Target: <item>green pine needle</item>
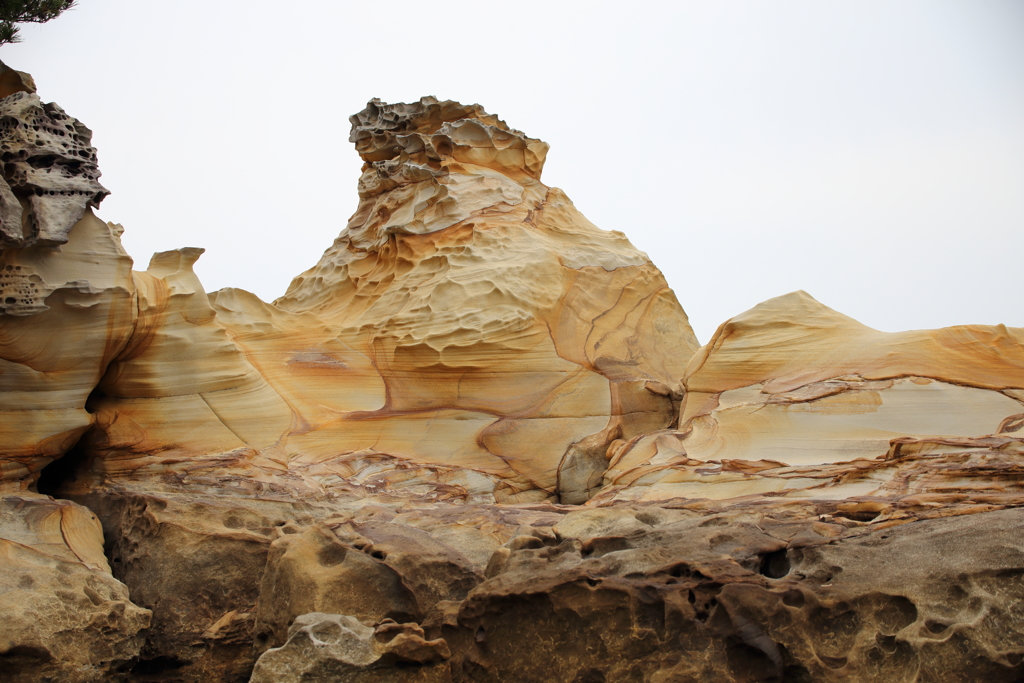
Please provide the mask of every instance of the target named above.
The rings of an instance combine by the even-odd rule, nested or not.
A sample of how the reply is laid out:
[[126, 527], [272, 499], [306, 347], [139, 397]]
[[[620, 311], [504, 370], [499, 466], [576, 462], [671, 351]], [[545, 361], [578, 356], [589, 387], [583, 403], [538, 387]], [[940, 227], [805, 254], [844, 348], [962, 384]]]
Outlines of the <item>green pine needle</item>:
[[19, 30], [16, 24], [21, 23], [42, 23], [55, 18], [75, 5], [75, 0], [0, 0], [0, 44], [20, 42]]

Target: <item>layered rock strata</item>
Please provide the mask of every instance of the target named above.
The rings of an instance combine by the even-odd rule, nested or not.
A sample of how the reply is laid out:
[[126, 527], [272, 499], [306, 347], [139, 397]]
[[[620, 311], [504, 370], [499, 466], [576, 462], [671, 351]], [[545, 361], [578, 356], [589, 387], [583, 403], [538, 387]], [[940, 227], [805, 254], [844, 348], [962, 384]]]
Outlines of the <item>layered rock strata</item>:
[[479, 108], [431, 98], [394, 106], [375, 100], [352, 119], [352, 139], [364, 161], [357, 211], [332, 247], [273, 304], [234, 288], [207, 294], [192, 269], [201, 248], [158, 253], [142, 273], [120, 246], [121, 228], [92, 215], [103, 195], [87, 128], [36, 97], [30, 76], [0, 67], [0, 142], [7, 164], [0, 196], [0, 547], [3, 551], [0, 668], [14, 681], [574, 681], [1019, 681], [1024, 674], [1024, 547], [1020, 541], [1024, 445], [1024, 330], [977, 326], [888, 334], [869, 329], [799, 292], [766, 302], [726, 322], [702, 349], [661, 273], [620, 234], [596, 229], [561, 192], [539, 181], [548, 148]]
[[677, 429], [658, 431], [612, 445], [601, 498], [727, 497], [765, 493], [790, 496], [910, 495], [936, 489], [943, 478], [952, 477], [950, 492], [988, 488], [993, 495], [1016, 490], [1014, 483], [989, 480], [990, 473], [1016, 467], [1020, 454], [1020, 430], [1024, 422], [1024, 328], [969, 326], [896, 333], [878, 332], [821, 304], [802, 291], [765, 302], [723, 324], [689, 364], [683, 378], [686, 391]]
[[116, 357], [126, 348], [134, 327], [136, 315], [136, 294], [131, 260], [120, 245], [120, 226], [101, 222], [89, 209], [69, 234], [67, 243], [59, 247], [8, 248], [0, 252], [0, 282], [18, 291], [7, 298], [18, 311], [0, 314], [0, 491], [21, 491], [30, 487], [43, 467], [68, 451], [95, 422], [95, 415], [86, 408], [87, 401]]
[[[107, 324], [111, 354], [88, 353], [105, 369], [90, 407], [92, 428], [84, 443], [99, 476], [117, 479], [191, 473], [205, 461], [257, 480], [291, 481], [304, 490], [322, 491], [374, 477], [365, 490], [400, 488], [412, 469], [419, 484], [434, 486], [434, 495], [486, 501], [585, 500], [599, 483], [604, 461], [580, 453], [673, 424], [681, 389], [679, 377], [697, 345], [685, 315], [658, 270], [620, 234], [601, 231], [588, 222], [562, 193], [538, 182], [547, 145], [511, 129], [481, 109], [427, 98], [413, 105], [372, 104], [353, 119], [353, 137], [366, 163], [360, 186], [361, 205], [343, 233], [317, 266], [298, 278], [276, 304], [265, 304], [246, 292], [231, 289], [208, 297], [190, 267], [202, 250], [188, 249], [156, 255], [146, 273], [120, 274], [125, 297], [134, 299], [133, 316]], [[23, 435], [38, 452], [49, 435]]]

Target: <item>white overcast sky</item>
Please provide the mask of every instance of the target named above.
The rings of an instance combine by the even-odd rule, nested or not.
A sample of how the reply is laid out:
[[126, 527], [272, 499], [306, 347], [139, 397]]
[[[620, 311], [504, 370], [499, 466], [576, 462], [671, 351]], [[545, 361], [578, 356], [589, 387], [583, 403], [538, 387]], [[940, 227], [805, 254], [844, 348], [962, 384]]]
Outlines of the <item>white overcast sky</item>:
[[98, 214], [125, 227], [124, 244], [142, 270], [153, 252], [187, 246], [207, 248], [196, 269], [208, 290], [237, 285], [269, 301], [282, 294], [291, 278], [315, 263], [354, 212], [360, 163], [348, 140], [348, 117], [373, 97], [404, 102], [426, 95], [480, 103], [515, 127], [552, 144], [543, 180], [562, 189], [601, 228], [621, 230], [662, 269], [704, 343], [719, 323], [766, 299], [797, 289], [873, 327], [889, 331], [973, 323], [1024, 326], [1024, 8], [1022, 0], [860, 0], [653, 2], [404, 2], [313, 1], [292, 4], [257, 0], [80, 0], [80, 6], [45, 25], [23, 27], [24, 43], [0, 47], [0, 59], [35, 76], [43, 101], [54, 101], [93, 129], [105, 186], [112, 191]]

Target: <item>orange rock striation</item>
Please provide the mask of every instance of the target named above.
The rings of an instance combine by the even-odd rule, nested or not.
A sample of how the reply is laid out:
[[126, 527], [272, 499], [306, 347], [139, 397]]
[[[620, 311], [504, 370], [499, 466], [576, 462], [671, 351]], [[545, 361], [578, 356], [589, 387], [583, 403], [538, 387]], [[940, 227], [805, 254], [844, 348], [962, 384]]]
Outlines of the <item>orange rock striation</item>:
[[0, 593], [0, 664], [9, 680], [100, 681], [765, 681], [1020, 680], [1024, 674], [1021, 516], [1024, 488], [1024, 329], [972, 326], [891, 334], [872, 330], [799, 292], [772, 299], [726, 322], [700, 349], [681, 307], [657, 268], [621, 234], [593, 227], [561, 192], [539, 181], [548, 147], [475, 106], [428, 98], [395, 106], [374, 100], [352, 119], [352, 139], [364, 161], [357, 210], [335, 243], [272, 304], [236, 288], [207, 294], [191, 268], [203, 251], [192, 247], [154, 255], [146, 272], [133, 271], [116, 226], [92, 214], [104, 194], [87, 129], [54, 105], [40, 105], [30, 76], [0, 67], [0, 145], [7, 156], [0, 186]]
[[[1013, 468], [1020, 454], [1020, 430], [1024, 423], [1024, 328], [969, 326], [896, 333], [878, 332], [824, 306], [802, 291], [765, 302], [723, 324], [688, 364], [683, 380], [686, 392], [677, 429], [651, 433], [612, 445], [602, 498], [729, 497], [767, 493], [791, 496], [903, 495], [939, 485], [903, 471], [919, 456], [937, 457], [937, 453], [985, 453]], [[988, 476], [973, 481], [974, 468], [962, 463], [955, 468], [964, 478], [947, 488], [1005, 490]], [[1006, 481], [1006, 490], [1018, 495], [1017, 484]]]
[[[579, 442], [603, 444], [669, 426], [674, 420], [683, 368], [698, 346], [684, 313], [658, 270], [619, 233], [601, 231], [587, 221], [561, 192], [538, 181], [547, 148], [480, 109], [426, 98], [413, 105], [388, 105], [375, 101], [353, 119], [353, 138], [365, 161], [358, 212], [318, 265], [295, 280], [284, 297], [270, 305], [241, 290], [225, 290], [208, 297], [190, 267], [203, 251], [190, 248], [156, 255], [145, 273], [117, 271], [120, 319], [95, 330], [95, 343], [110, 347], [107, 354], [88, 353], [98, 361], [74, 397], [76, 419], [58, 434], [18, 432], [26, 442], [16, 457], [28, 462], [5, 480], [29, 485], [36, 455], [36, 469], [92, 427], [82, 446], [93, 458], [96, 475], [116, 479], [194, 473], [209, 466], [268, 485], [278, 480], [320, 492], [357, 485], [364, 490], [434, 487], [434, 496], [493, 501], [542, 500], [562, 495], [583, 502], [600, 478], [603, 463], [572, 456]], [[97, 228], [87, 249], [117, 251], [116, 235]], [[10, 323], [38, 329], [36, 318]], [[96, 389], [86, 413], [83, 398]]]

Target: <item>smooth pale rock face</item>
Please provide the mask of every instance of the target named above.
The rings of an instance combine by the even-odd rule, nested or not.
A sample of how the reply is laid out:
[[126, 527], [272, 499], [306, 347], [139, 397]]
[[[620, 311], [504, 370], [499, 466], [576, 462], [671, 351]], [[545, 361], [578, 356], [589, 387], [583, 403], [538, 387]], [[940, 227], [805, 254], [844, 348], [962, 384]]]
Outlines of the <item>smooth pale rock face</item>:
[[132, 333], [136, 308], [132, 261], [120, 245], [121, 226], [101, 222], [87, 209], [83, 218], [75, 224], [65, 245], [2, 249], [0, 253], [0, 286], [8, 309], [0, 313], [0, 490], [17, 491], [30, 487], [41, 468], [65, 453], [94, 422], [94, 416], [86, 410], [86, 402], [111, 362], [125, 348]]
[[[820, 304], [802, 291], [765, 302], [720, 326], [713, 339], [691, 359], [683, 380], [687, 390], [677, 430], [652, 434], [610, 447], [611, 464], [604, 477], [606, 495], [670, 497], [676, 495], [722, 498], [792, 488], [792, 475], [768, 478], [765, 471], [788, 466], [801, 469], [801, 481], [841, 468], [823, 466], [862, 459], [883, 460], [895, 439], [937, 440], [1005, 434], [1012, 437], [1024, 421], [1024, 330], [1002, 327], [971, 326], [893, 333], [875, 331]], [[640, 487], [626, 493], [622, 487]]]
[[222, 468], [236, 461], [244, 463], [258, 451], [271, 454], [291, 426], [292, 414], [286, 402], [269, 386], [215, 319], [216, 314], [191, 266], [204, 250], [183, 249], [154, 255], [147, 272], [134, 274], [139, 314], [129, 343], [109, 367], [98, 387], [102, 395], [90, 404], [97, 424], [84, 441], [98, 475], [110, 477], [159, 476], [186, 462], [191, 469], [212, 458]]
[[[707, 395], [764, 383], [764, 393], [784, 395], [819, 382], [853, 376], [869, 381], [890, 379], [902, 376], [916, 376], [993, 390], [1018, 389], [1024, 384], [1024, 330], [1002, 326], [962, 326], [939, 329], [890, 333], [876, 331], [819, 303], [805, 292], [799, 291], [766, 301], [722, 324], [713, 337], [689, 362], [685, 375], [687, 391]], [[695, 412], [701, 407], [688, 401], [687, 411]]]

